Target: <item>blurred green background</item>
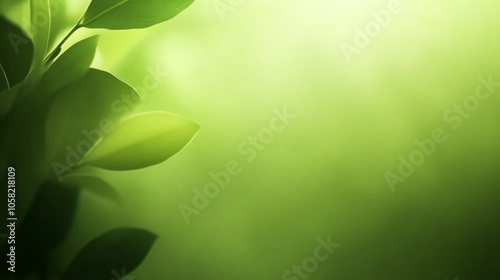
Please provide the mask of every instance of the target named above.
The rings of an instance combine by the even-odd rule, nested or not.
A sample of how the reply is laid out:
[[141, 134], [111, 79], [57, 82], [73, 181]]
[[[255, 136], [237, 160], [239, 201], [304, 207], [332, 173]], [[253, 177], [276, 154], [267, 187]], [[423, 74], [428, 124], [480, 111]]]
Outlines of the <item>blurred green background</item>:
[[[498, 1], [400, 1], [402, 9], [349, 63], [340, 48], [342, 43], [354, 44], [355, 28], [362, 28], [374, 19], [372, 12], [387, 10], [388, 0], [230, 1], [197, 0], [191, 7], [172, 20], [145, 30], [99, 31], [102, 35], [94, 67], [107, 70], [138, 89], [152, 68], [168, 72], [156, 89], [141, 92], [145, 100], [135, 111], [165, 110], [185, 116], [201, 125], [201, 131], [187, 147], [171, 159], [157, 166], [133, 172], [119, 173], [90, 170], [101, 174], [118, 189], [124, 200], [123, 206], [117, 206], [85, 192], [70, 239], [54, 258], [68, 260], [91, 238], [115, 226], [140, 226], [156, 232], [160, 237], [144, 263], [133, 274], [139, 279], [282, 279], [284, 272], [313, 254], [317, 244], [316, 238], [329, 236], [341, 246], [306, 279], [498, 279], [500, 275], [500, 189], [500, 134], [499, 121], [500, 87], [454, 130], [443, 118], [444, 113], [474, 94], [480, 76], [500, 81], [500, 39], [496, 30], [500, 23]], [[442, 128], [448, 137], [404, 183], [397, 184], [393, 193], [384, 178], [385, 171], [397, 173], [401, 155], [406, 159], [416, 147], [415, 140], [430, 137], [434, 128]], [[231, 160], [239, 161], [242, 171], [187, 224], [178, 207], [182, 204], [193, 206], [194, 188], [200, 190], [213, 180], [209, 173], [224, 170]], [[237, 148], [268, 126], [274, 112], [285, 108], [296, 117], [250, 161]], [[57, 19], [71, 27], [86, 7], [87, 1], [66, 1], [70, 17]], [[8, 11], [9, 18], [26, 27], [26, 7], [18, 5]], [[97, 31], [78, 32], [80, 38]]]

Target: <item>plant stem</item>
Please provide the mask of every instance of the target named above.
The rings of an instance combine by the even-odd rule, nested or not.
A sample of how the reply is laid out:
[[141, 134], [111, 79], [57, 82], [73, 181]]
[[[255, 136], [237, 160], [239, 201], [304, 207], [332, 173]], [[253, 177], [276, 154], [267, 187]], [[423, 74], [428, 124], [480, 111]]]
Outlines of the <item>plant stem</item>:
[[53, 60], [60, 52], [62, 48], [62, 46], [69, 38], [72, 34], [78, 30], [82, 26], [78, 23], [64, 38], [49, 55], [45, 57], [46, 58], [42, 61], [46, 64]]

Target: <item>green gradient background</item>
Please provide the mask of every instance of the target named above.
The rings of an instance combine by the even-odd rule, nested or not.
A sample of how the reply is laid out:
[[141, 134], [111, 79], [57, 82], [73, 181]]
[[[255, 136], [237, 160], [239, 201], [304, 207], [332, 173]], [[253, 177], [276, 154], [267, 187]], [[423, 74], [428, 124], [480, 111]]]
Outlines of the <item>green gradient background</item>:
[[[211, 0], [198, 0], [189, 9], [173, 20], [146, 30], [103, 32], [94, 66], [109, 71], [134, 86], [141, 84], [148, 68], [158, 65], [170, 73], [159, 88], [148, 93], [137, 111], [166, 110], [188, 117], [203, 126], [200, 133], [185, 149], [168, 161], [148, 169], [123, 173], [98, 171], [123, 194], [124, 206], [116, 206], [85, 192], [70, 239], [55, 257], [67, 261], [91, 238], [116, 226], [132, 225], [150, 229], [160, 236], [147, 259], [133, 274], [139, 279], [281, 279], [284, 272], [313, 254], [317, 237], [331, 236], [341, 247], [311, 275], [310, 279], [499, 279], [500, 275], [500, 176], [499, 119], [500, 91], [493, 94], [455, 131], [443, 119], [443, 113], [472, 94], [479, 83], [478, 77], [492, 75], [500, 81], [499, 1], [401, 1], [404, 10], [348, 64], [339, 47], [342, 42], [352, 43], [354, 28], [363, 26], [372, 19], [371, 12], [386, 8], [388, 1], [330, 1], [324, 0], [302, 1], [243, 1], [220, 19]], [[434, 128], [443, 128], [449, 137], [407, 180], [392, 193], [384, 178], [384, 171], [396, 172], [400, 155], [406, 157], [415, 147], [414, 140], [428, 138]], [[241, 163], [243, 171], [186, 226], [178, 207], [180, 203], [192, 205], [193, 188], [202, 189], [211, 179], [208, 173], [221, 170], [233, 159]], [[250, 163], [237, 150], [238, 145], [267, 126], [275, 108], [284, 108], [297, 117]], [[11, 19], [21, 15], [24, 9], [19, 7], [10, 13]], [[73, 9], [75, 21], [83, 9], [76, 5]]]

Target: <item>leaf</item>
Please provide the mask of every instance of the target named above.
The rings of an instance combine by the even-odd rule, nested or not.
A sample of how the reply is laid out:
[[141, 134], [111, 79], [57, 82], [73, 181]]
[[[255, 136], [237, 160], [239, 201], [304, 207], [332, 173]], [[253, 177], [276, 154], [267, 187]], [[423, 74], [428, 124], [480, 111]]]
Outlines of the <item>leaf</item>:
[[85, 39], [73, 45], [58, 58], [49, 68], [43, 78], [43, 85], [50, 93], [58, 90], [64, 86], [73, 82], [84, 76], [87, 72], [93, 60], [95, 54], [98, 41], [98, 36], [97, 35]]
[[17, 233], [18, 263], [21, 268], [37, 266], [43, 266], [43, 262], [49, 252], [62, 242], [69, 232], [74, 220], [78, 204], [79, 190], [66, 182], [59, 182], [54, 180], [44, 182], [39, 188], [31, 206], [22, 223]]
[[142, 168], [161, 163], [175, 154], [183, 148], [195, 135], [200, 128], [197, 124], [174, 115], [162, 112], [151, 112], [131, 117], [119, 123], [115, 131], [109, 135], [105, 136], [83, 160], [81, 165], [86, 164], [112, 170], [129, 170]]
[[146, 230], [135, 228], [117, 228], [107, 232], [88, 243], [78, 254], [59, 280], [86, 280], [90, 279], [97, 280], [108, 280], [113, 276], [112, 271], [119, 270], [124, 268], [129, 272], [139, 266], [149, 252], [157, 237], [156, 235]]
[[168, 20], [174, 17], [188, 7], [195, 0], [93, 0], [90, 4], [82, 20], [81, 25], [88, 28], [121, 29], [126, 29], [145, 28]]
[[23, 81], [29, 72], [33, 57], [34, 47], [32, 42], [26, 34], [19, 28], [2, 16], [0, 16], [0, 42], [0, 92], [6, 89], [9, 89]]
[[105, 198], [117, 204], [121, 204], [121, 197], [112, 186], [105, 181], [97, 177], [86, 175], [70, 175], [63, 178], [64, 182], [75, 185], [79, 186], [79, 187], [97, 195]]
[[44, 58], [48, 47], [48, 42], [50, 34], [51, 21], [51, 17], [50, 0], [30, 0], [31, 24], [31, 30], [33, 34], [33, 39], [35, 47], [35, 57], [40, 60]]
[[70, 168], [75, 166], [87, 152], [99, 139], [113, 130], [117, 121], [127, 115], [135, 105], [134, 100], [140, 100], [139, 96], [135, 90], [109, 73], [91, 68], [81, 79], [63, 88], [55, 94], [56, 98], [48, 114], [45, 127], [45, 146], [48, 157], [58, 163]]

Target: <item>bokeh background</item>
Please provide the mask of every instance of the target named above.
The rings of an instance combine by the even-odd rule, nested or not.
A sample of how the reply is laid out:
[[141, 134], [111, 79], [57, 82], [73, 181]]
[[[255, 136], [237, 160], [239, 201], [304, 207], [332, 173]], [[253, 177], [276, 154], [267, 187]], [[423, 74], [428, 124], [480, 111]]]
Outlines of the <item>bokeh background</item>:
[[[191, 7], [172, 20], [145, 30], [111, 31], [103, 30], [94, 67], [107, 70], [135, 87], [140, 87], [150, 68], [168, 72], [156, 89], [142, 92], [144, 100], [135, 111], [165, 110], [184, 116], [200, 124], [202, 129], [193, 141], [177, 155], [160, 165], [132, 172], [87, 171], [103, 175], [123, 197], [123, 205], [115, 205], [89, 193], [84, 194], [76, 223], [68, 240], [53, 257], [67, 263], [84, 244], [97, 235], [116, 226], [140, 226], [156, 232], [160, 237], [144, 263], [132, 273], [138, 279], [282, 279], [284, 272], [313, 254], [318, 237], [329, 237], [341, 246], [306, 279], [500, 279], [500, 171], [499, 123], [500, 87], [454, 130], [442, 115], [473, 94], [481, 76], [500, 81], [499, 2], [491, 0], [469, 1], [400, 1], [402, 10], [349, 62], [341, 50], [341, 43], [353, 44], [356, 28], [362, 28], [374, 18], [372, 12], [387, 10], [388, 0], [230, 1], [197, 0]], [[429, 138], [435, 128], [442, 128], [448, 137], [406, 180], [391, 190], [384, 176], [386, 171], [397, 173], [401, 155], [405, 158], [416, 148], [415, 140]], [[212, 179], [209, 173], [224, 170], [231, 159], [241, 163], [242, 171], [187, 224], [178, 208], [180, 204], [193, 205], [194, 189], [202, 190]], [[238, 150], [239, 145], [269, 126], [274, 110], [285, 109], [296, 117], [249, 162]], [[89, 1], [63, 1], [66, 11], [54, 17], [70, 29], [84, 10]], [[27, 5], [2, 0], [2, 9], [12, 20], [27, 28]], [[95, 34], [94, 30], [78, 32], [76, 39]], [[62, 29], [53, 38], [63, 36], [66, 30]]]

